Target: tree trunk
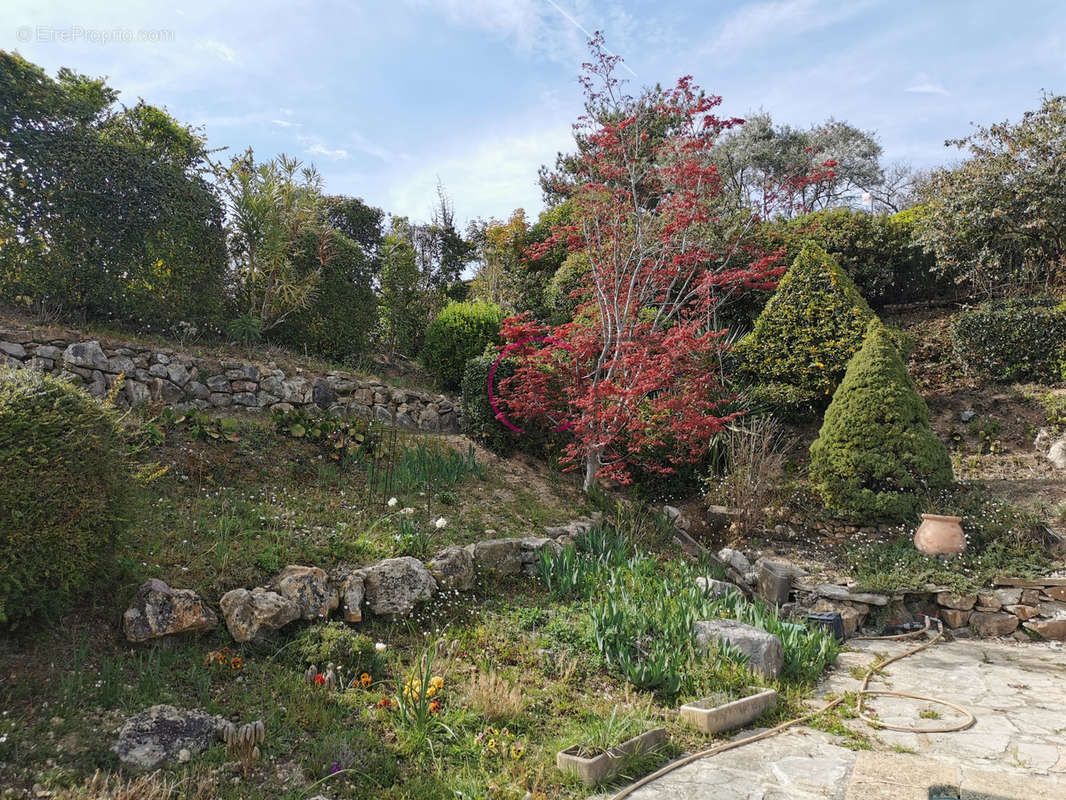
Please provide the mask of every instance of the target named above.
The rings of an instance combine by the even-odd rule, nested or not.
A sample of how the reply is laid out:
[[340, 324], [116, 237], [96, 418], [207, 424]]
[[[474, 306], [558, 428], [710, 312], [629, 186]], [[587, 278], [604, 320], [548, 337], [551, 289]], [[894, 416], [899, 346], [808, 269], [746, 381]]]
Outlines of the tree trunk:
[[585, 456], [585, 476], [583, 486], [583, 491], [587, 494], [595, 483], [596, 475], [602, 466], [601, 457], [601, 450], [598, 448], [594, 448]]

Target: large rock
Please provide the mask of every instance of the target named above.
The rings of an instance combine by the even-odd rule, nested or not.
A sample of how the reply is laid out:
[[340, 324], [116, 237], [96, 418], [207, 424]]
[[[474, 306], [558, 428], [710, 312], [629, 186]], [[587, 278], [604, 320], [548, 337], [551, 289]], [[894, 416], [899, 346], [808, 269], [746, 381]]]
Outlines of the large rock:
[[974, 608], [977, 602], [977, 594], [961, 595], [946, 591], [937, 593], [936, 598], [937, 604], [943, 607], [957, 609], [963, 611], [968, 611]]
[[1066, 640], [1066, 619], [1059, 619], [1039, 620], [1033, 619], [1024, 623], [1025, 628], [1036, 633], [1045, 638], [1049, 639]]
[[521, 541], [521, 549], [520, 558], [522, 565], [522, 572], [528, 575], [536, 575], [541, 552], [549, 549], [555, 556], [562, 552], [563, 546], [552, 538], [536, 537], [523, 537]]
[[221, 599], [220, 603], [227, 627], [235, 640], [239, 642], [245, 642], [260, 638], [301, 617], [301, 608], [297, 603], [275, 592], [258, 587], [250, 591], [242, 588], [225, 593]]
[[128, 719], [119, 730], [117, 743], [111, 748], [125, 766], [137, 770], [155, 770], [178, 758], [182, 751], [188, 751], [189, 756], [199, 754], [218, 741], [226, 721], [198, 710], [181, 710], [169, 705], [155, 705]]
[[695, 622], [695, 633], [697, 644], [705, 648], [717, 645], [720, 641], [738, 649], [748, 657], [750, 668], [769, 679], [775, 679], [780, 673], [784, 664], [784, 654], [781, 640], [775, 635], [738, 621], [726, 619], [718, 619]]
[[69, 366], [79, 367], [90, 369], [107, 370], [110, 361], [97, 340], [92, 341], [70, 344], [63, 353], [64, 362]]
[[978, 610], [985, 611], [997, 611], [1001, 609], [1003, 604], [996, 593], [990, 590], [978, 591], [977, 598], [977, 604]]
[[327, 380], [323, 378], [315, 378], [312, 385], [311, 398], [315, 405], [322, 409], [327, 409], [333, 402], [335, 398], [335, 394], [332, 389]]
[[974, 612], [969, 619], [971, 629], [978, 635], [983, 637], [1004, 636], [1016, 630], [1019, 624], [1019, 618], [1013, 614], [1001, 612]]
[[1021, 602], [1022, 590], [1019, 588], [1001, 588], [995, 590], [994, 594], [999, 601], [1001, 606], [1016, 605]]
[[722, 548], [717, 555], [720, 560], [730, 566], [741, 575], [748, 575], [752, 570], [752, 566], [749, 560], [742, 552], [729, 548]]
[[890, 597], [882, 594], [859, 592], [850, 592], [845, 587], [834, 584], [820, 584], [816, 590], [817, 595], [829, 599], [841, 601], [862, 603], [866, 605], [887, 606]]
[[189, 589], [173, 589], [161, 580], [153, 579], [143, 584], [140, 588], [134, 605], [125, 612], [123, 618], [123, 628], [128, 641], [141, 642], [166, 635], [182, 633], [200, 633], [213, 629], [217, 624], [217, 617], [197, 593]]
[[741, 590], [735, 584], [713, 578], [702, 576], [698, 576], [694, 579], [699, 589], [709, 594], [713, 598], [720, 598], [732, 593], [741, 593]]
[[591, 518], [582, 517], [554, 526], [549, 526], [544, 529], [545, 535], [551, 538], [558, 538], [562, 536], [567, 536], [571, 538], [577, 538], [585, 534], [596, 524], [596, 520]]
[[473, 588], [475, 579], [474, 559], [471, 553], [465, 548], [453, 546], [444, 549], [431, 561], [427, 565], [429, 571], [442, 589], [468, 590]]
[[317, 567], [289, 565], [273, 579], [272, 586], [276, 592], [299, 606], [302, 618], [307, 620], [328, 618], [332, 611], [336, 610], [339, 604], [338, 590], [330, 582], [324, 570]]
[[0, 341], [0, 353], [3, 353], [12, 358], [20, 360], [24, 359], [27, 353], [22, 344], [16, 342]]
[[411, 556], [383, 560], [363, 569], [365, 596], [369, 610], [376, 615], [389, 616], [405, 616], [410, 614], [419, 603], [432, 597], [437, 589], [437, 583], [421, 562]]
[[522, 569], [522, 540], [514, 538], [486, 540], [474, 543], [466, 547], [477, 569], [494, 573], [502, 576], [519, 574]]
[[940, 611], [940, 618], [948, 628], [954, 629], [966, 626], [973, 612], [964, 611], [957, 609], [945, 608]]
[[1047, 453], [1047, 458], [1057, 469], [1066, 470], [1066, 436], [1063, 436], [1053, 443]]
[[725, 506], [717, 505], [709, 505], [705, 515], [705, 520], [712, 535], [718, 534], [724, 532], [730, 525], [734, 521], [740, 518], [740, 513]]
[[1037, 609], [1031, 606], [1017, 604], [1019, 605], [1010, 605], [1004, 606], [1004, 610], [1016, 616], [1024, 622], [1038, 615]]
[[1066, 603], [1053, 601], [1045, 601], [1037, 604], [1037, 609], [1040, 616], [1055, 619], [1066, 619]]
[[365, 594], [365, 574], [361, 571], [355, 571], [344, 578], [339, 585], [340, 595], [343, 602], [343, 618], [350, 623], [357, 623], [363, 620], [362, 605]]

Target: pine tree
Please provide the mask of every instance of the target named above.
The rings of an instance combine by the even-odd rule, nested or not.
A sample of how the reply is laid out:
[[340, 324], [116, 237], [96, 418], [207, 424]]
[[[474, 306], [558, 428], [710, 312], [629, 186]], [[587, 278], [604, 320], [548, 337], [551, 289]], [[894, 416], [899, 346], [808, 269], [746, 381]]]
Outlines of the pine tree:
[[805, 246], [782, 278], [776, 291], [756, 321], [752, 333], [739, 342], [735, 349], [739, 377], [759, 387], [755, 393], [779, 410], [824, 409], [843, 376], [849, 360], [861, 346], [867, 325], [876, 316], [845, 271], [820, 247], [810, 244]]
[[811, 482], [830, 509], [861, 520], [914, 518], [925, 493], [949, 487], [954, 480], [948, 451], [929, 426], [928, 408], [916, 390], [886, 328], [876, 318], [869, 323], [864, 344], [852, 359], [826, 413], [818, 439], [811, 446]]

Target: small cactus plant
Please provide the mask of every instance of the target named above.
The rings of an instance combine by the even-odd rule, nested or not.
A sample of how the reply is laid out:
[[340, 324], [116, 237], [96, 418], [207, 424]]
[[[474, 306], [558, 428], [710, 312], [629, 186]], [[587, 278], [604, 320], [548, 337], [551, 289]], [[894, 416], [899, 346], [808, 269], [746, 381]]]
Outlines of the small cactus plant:
[[237, 727], [232, 723], [228, 723], [223, 730], [223, 737], [230, 755], [240, 761], [245, 777], [249, 774], [254, 763], [260, 759], [260, 750], [258, 745], [265, 741], [265, 726], [261, 719]]

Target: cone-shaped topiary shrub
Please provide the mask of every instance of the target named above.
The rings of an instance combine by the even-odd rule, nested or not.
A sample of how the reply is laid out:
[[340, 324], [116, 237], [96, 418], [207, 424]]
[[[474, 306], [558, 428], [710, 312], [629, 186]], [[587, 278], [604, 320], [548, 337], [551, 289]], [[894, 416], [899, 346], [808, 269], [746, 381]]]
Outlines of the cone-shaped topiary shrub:
[[40, 611], [58, 612], [100, 578], [122, 530], [129, 479], [124, 444], [111, 411], [79, 389], [60, 379], [34, 371], [0, 367], [0, 623], [13, 624]]
[[870, 321], [864, 345], [852, 359], [824, 417], [819, 436], [811, 446], [810, 479], [829, 509], [862, 520], [914, 518], [924, 493], [949, 487], [954, 480], [948, 450], [930, 428], [927, 406], [914, 387], [890, 335], [879, 320]]
[[777, 289], [755, 322], [753, 331], [736, 345], [734, 357], [738, 378], [756, 385], [755, 398], [783, 412], [824, 409], [843, 376], [849, 360], [861, 346], [867, 325], [875, 315], [858, 291], [853, 281], [821, 247], [810, 244], [805, 246], [781, 280]]

